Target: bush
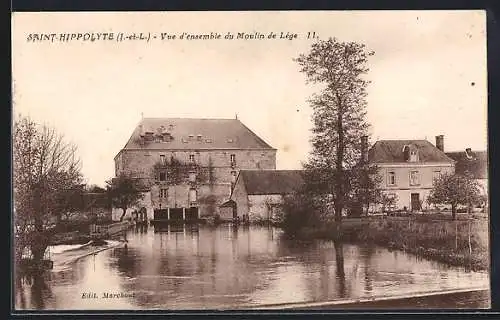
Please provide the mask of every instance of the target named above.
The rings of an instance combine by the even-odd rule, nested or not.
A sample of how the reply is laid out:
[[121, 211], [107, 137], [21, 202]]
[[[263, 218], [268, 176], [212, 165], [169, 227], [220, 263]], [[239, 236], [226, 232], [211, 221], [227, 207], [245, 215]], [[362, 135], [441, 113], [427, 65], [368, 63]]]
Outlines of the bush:
[[297, 237], [306, 227], [318, 227], [320, 224], [318, 209], [310, 198], [303, 195], [292, 195], [284, 198], [283, 205], [283, 209], [281, 213], [281, 217], [279, 217], [280, 225], [286, 235], [292, 237]]

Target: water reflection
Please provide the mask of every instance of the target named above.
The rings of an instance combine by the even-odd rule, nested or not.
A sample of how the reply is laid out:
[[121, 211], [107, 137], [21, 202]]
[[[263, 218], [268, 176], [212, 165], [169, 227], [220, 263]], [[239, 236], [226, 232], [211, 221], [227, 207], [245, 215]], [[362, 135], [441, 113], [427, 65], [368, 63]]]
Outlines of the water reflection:
[[336, 278], [338, 281], [338, 297], [341, 298], [345, 298], [347, 294], [346, 283], [346, 279], [345, 275], [344, 264], [343, 245], [335, 240], [334, 245], [335, 252], [336, 270]]
[[[254, 305], [343, 299], [395, 294], [406, 294], [424, 290], [436, 290], [487, 285], [488, 274], [470, 272], [419, 259], [401, 252], [390, 252], [385, 249], [372, 246], [360, 246], [328, 241], [298, 241], [283, 238], [279, 229], [268, 227], [249, 227], [226, 225], [217, 227], [171, 225], [157, 228], [143, 226], [130, 230], [127, 235], [127, 247], [114, 248], [80, 259], [69, 268], [59, 268], [57, 260], [54, 271], [39, 279], [16, 283], [16, 307], [22, 309], [30, 308], [41, 309], [191, 309], [234, 308]], [[98, 299], [90, 301], [81, 298], [81, 294], [88, 291], [95, 292], [99, 295], [103, 292], [134, 293], [131, 297], [116, 299]]]

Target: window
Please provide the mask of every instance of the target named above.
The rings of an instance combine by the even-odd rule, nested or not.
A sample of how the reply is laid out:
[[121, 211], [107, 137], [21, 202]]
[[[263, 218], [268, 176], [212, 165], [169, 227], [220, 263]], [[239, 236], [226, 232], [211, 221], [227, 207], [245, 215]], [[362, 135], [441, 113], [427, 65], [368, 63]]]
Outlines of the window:
[[189, 173], [189, 181], [191, 182], [195, 182], [196, 180], [196, 172], [192, 171], [190, 172]]
[[166, 172], [162, 171], [163, 172], [159, 172], [159, 181], [166, 181]]
[[165, 164], [166, 166], [166, 162], [165, 155], [160, 155], [160, 164], [164, 166]]
[[195, 189], [190, 189], [189, 192], [189, 200], [190, 206], [192, 206], [196, 205], [197, 197], [197, 190]]
[[409, 159], [409, 155], [410, 149], [408, 145], [405, 145], [403, 148], [403, 153], [404, 161], [408, 161]]
[[441, 175], [441, 171], [437, 170], [435, 171], [433, 171], [433, 181], [434, 181], [440, 177]]
[[197, 141], [200, 141], [201, 143], [202, 139], [202, 135], [200, 134], [198, 135], [197, 136]]
[[409, 161], [414, 162], [418, 161], [418, 157], [417, 150], [411, 150], [410, 153], [410, 157]]
[[410, 174], [410, 185], [415, 186], [420, 184], [419, 179], [419, 172], [417, 171], [411, 171]]
[[167, 198], [168, 196], [168, 189], [160, 189], [160, 193], [159, 197], [162, 198]]
[[231, 166], [232, 164], [233, 166], [236, 162], [236, 158], [235, 154], [231, 154], [230, 157]]
[[195, 155], [194, 154], [190, 154], [189, 157], [189, 161], [193, 163], [195, 162]]
[[394, 171], [389, 171], [388, 173], [388, 177], [387, 184], [390, 185], [395, 185], [396, 183], [396, 176]]

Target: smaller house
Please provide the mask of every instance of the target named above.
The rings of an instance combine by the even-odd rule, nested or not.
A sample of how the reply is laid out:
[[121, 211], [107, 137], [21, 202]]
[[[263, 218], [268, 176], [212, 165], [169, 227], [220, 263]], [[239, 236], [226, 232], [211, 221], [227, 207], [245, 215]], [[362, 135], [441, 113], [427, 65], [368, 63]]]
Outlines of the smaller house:
[[434, 179], [445, 173], [453, 173], [455, 170], [455, 161], [444, 152], [444, 135], [437, 135], [435, 145], [426, 140], [378, 140], [368, 151], [366, 137], [362, 141], [363, 149], [361, 154], [368, 155], [369, 162], [378, 166], [381, 178], [380, 187], [385, 194], [390, 197], [396, 199], [395, 208], [400, 209], [414, 211], [418, 211], [429, 208], [427, 200], [433, 185]]
[[230, 197], [230, 201], [227, 205], [232, 205], [236, 216], [243, 220], [255, 221], [270, 220], [274, 219], [280, 211], [284, 196], [292, 194], [302, 186], [303, 182], [302, 170], [241, 170], [238, 175]]
[[457, 152], [447, 152], [446, 155], [456, 161], [455, 168], [455, 173], [464, 175], [468, 174], [472, 176], [480, 186], [482, 190], [483, 195], [488, 196], [488, 155], [486, 151], [472, 151], [471, 148], [466, 148], [465, 151]]

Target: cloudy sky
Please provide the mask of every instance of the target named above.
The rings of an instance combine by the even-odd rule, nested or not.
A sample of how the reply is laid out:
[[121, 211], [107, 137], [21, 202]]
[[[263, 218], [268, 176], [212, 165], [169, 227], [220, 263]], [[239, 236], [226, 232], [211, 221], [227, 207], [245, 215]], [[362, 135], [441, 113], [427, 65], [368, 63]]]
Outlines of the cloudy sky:
[[[296, 12], [86, 13], [13, 13], [13, 45], [14, 113], [30, 116], [35, 121], [51, 125], [77, 145], [83, 164], [83, 172], [88, 182], [101, 185], [114, 174], [113, 158], [124, 145], [141, 117], [171, 117], [234, 118], [237, 113], [240, 120], [278, 150], [277, 163], [279, 169], [299, 168], [310, 149], [311, 110], [306, 99], [315, 91], [306, 82], [293, 58], [308, 51], [312, 42], [304, 36], [309, 31], [315, 31], [321, 40], [336, 36], [340, 41], [360, 41], [376, 53], [369, 61], [369, 75], [368, 120], [371, 124], [372, 142], [378, 139], [427, 139], [434, 143], [435, 135], [444, 134], [446, 151], [464, 150], [467, 146], [480, 151], [487, 148], [487, 83], [485, 14], [481, 11], [340, 11], [336, 12]], [[145, 41], [47, 42], [27, 42], [29, 33], [68, 33], [72, 32], [109, 32], [196, 33], [259, 32], [263, 34], [286, 32], [297, 33], [299, 38], [292, 40], [203, 40]]]

